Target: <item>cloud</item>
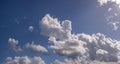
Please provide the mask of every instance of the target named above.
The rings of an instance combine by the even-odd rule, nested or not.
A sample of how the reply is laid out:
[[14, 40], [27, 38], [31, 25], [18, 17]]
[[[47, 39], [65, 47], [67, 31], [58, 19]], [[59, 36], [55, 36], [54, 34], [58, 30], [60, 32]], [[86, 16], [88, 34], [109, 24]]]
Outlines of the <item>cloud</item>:
[[114, 29], [112, 30], [116, 30], [114, 31], [118, 30], [119, 26], [119, 22], [111, 22], [107, 23]]
[[63, 59], [65, 60], [62, 62], [56, 59], [54, 62], [56, 64], [88, 64], [88, 63], [85, 59], [78, 57], [75, 59], [69, 59], [71, 58], [67, 59]]
[[87, 62], [86, 60], [79, 58], [75, 58], [77, 59], [65, 59], [64, 61], [60, 61], [56, 59], [54, 62], [56, 64], [119, 64], [119, 62], [108, 62], [100, 61], [94, 60], [96, 61], [91, 61]]
[[33, 44], [35, 43], [33, 41], [31, 44], [29, 43], [26, 44], [26, 48], [30, 50], [31, 52], [38, 53], [42, 53], [40, 52], [44, 53], [47, 53], [48, 51], [46, 48], [40, 45]]
[[100, 5], [101, 6], [106, 5], [104, 4], [108, 4], [108, 2], [114, 3], [118, 5], [119, 9], [120, 7], [120, 0], [98, 0], [98, 2]]
[[108, 11], [109, 12], [113, 9], [111, 8], [109, 8]]
[[16, 52], [22, 52], [22, 50], [18, 45], [19, 41], [14, 39], [15, 38], [10, 38], [9, 37], [8, 42], [10, 49], [14, 50]]
[[24, 56], [22, 57], [17, 57], [11, 58], [13, 57], [7, 57], [5, 62], [2, 64], [45, 64], [45, 63], [40, 57], [36, 57], [30, 58], [28, 56]]
[[[40, 23], [41, 33], [42, 34], [48, 36], [53, 36], [58, 39], [62, 39], [66, 38], [64, 39], [69, 38], [69, 36], [71, 33], [72, 28], [71, 27], [71, 22], [68, 20], [66, 20], [62, 22], [62, 26], [61, 27], [60, 20], [59, 22], [57, 18], [52, 19], [54, 18], [50, 17], [49, 13], [48, 15], [47, 13], [45, 17], [44, 17]], [[49, 28], [48, 29], [48, 27], [49, 27]]]
[[98, 0], [98, 1], [101, 6], [107, 3], [109, 1], [107, 0]]
[[33, 32], [34, 28], [33, 26], [29, 26], [28, 30], [31, 32]]
[[120, 49], [120, 41], [115, 40], [107, 37], [103, 34], [99, 33], [90, 35], [88, 34], [81, 33], [77, 34], [72, 34], [71, 32], [72, 30], [71, 25], [71, 21], [67, 20], [68, 21], [63, 21], [61, 22], [56, 19], [57, 18], [53, 18], [48, 14], [44, 17], [43, 18], [41, 22], [40, 21], [41, 30], [41, 34], [42, 34], [49, 37], [49, 41], [54, 44], [49, 47], [53, 49], [55, 53], [61, 56], [66, 56], [68, 58], [76, 59], [78, 57], [86, 59], [89, 59], [91, 61], [97, 60], [97, 61], [114, 62], [118, 62], [119, 58], [117, 57], [119, 57]]

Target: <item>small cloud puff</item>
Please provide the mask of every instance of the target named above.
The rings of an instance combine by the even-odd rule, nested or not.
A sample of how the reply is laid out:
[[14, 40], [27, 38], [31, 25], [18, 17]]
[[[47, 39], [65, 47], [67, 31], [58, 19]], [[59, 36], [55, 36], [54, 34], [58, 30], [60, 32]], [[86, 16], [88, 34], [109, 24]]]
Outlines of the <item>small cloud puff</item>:
[[8, 42], [10, 49], [14, 50], [16, 52], [22, 52], [22, 50], [18, 45], [19, 41], [14, 39], [15, 38], [10, 38], [9, 37]]
[[34, 28], [33, 26], [29, 26], [28, 30], [31, 32], [33, 32]]

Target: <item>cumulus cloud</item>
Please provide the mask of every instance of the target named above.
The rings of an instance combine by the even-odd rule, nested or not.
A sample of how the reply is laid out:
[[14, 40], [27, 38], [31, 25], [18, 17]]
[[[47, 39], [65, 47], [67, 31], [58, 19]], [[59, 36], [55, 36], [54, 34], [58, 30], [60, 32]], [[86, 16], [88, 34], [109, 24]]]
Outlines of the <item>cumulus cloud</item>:
[[21, 52], [22, 50], [18, 45], [19, 41], [14, 39], [15, 38], [10, 38], [9, 37], [8, 42], [10, 49], [14, 50], [16, 52]]
[[26, 44], [26, 48], [30, 50], [31, 52], [36, 53], [42, 53], [40, 52], [44, 53], [47, 53], [48, 52], [46, 48], [40, 45], [34, 44], [34, 42], [30, 43], [32, 44], [28, 43]]
[[33, 32], [34, 28], [33, 26], [29, 26], [28, 30], [31, 32]]
[[63, 21], [61, 22], [57, 20], [59, 19], [53, 18], [48, 14], [44, 17], [43, 18], [41, 22], [40, 21], [41, 30], [41, 34], [42, 34], [49, 37], [49, 41], [53, 43], [54, 44], [49, 47], [52, 48], [56, 54], [63, 56], [66, 56], [67, 58], [76, 59], [78, 57], [91, 60], [92, 61], [96, 60], [100, 61], [111, 62], [118, 62], [119, 58], [117, 57], [119, 57], [120, 47], [120, 41], [115, 40], [107, 37], [103, 34], [100, 33], [94, 34], [91, 35], [82, 33], [78, 34], [72, 34], [71, 32], [72, 30], [71, 25], [71, 21], [67, 20], [68, 21]]
[[98, 0], [98, 3], [102, 6], [108, 3], [109, 2], [117, 4], [120, 9], [120, 0]]
[[[41, 34], [46, 35], [46, 36], [54, 36], [55, 38], [57, 38], [57, 39], [64, 39], [64, 38], [66, 39], [66, 38], [69, 38], [69, 35], [71, 34], [71, 30], [73, 29], [71, 28], [71, 22], [68, 20], [63, 21], [62, 24], [60, 24], [60, 21], [59, 22], [57, 18], [52, 18], [52, 17], [50, 17], [50, 15], [48, 14], [42, 19], [42, 21], [40, 22]], [[62, 25], [62, 26], [61, 25]], [[49, 27], [49, 28], [48, 28]]]
[[13, 57], [7, 57], [4, 63], [5, 64], [45, 64], [45, 63], [40, 57], [36, 57], [30, 58], [28, 56], [24, 56], [22, 57], [17, 57], [11, 58]]
[[107, 0], [98, 0], [98, 1], [101, 6], [107, 3], [109, 1]]

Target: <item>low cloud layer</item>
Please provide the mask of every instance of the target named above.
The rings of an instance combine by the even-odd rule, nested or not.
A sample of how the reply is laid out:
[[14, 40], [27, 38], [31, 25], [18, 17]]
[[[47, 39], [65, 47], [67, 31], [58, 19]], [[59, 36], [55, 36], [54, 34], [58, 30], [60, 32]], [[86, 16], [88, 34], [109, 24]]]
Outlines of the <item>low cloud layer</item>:
[[48, 14], [44, 17], [43, 18], [41, 22], [40, 21], [41, 31], [42, 31], [41, 34], [42, 34], [49, 37], [49, 41], [53, 43], [54, 44], [49, 47], [53, 49], [55, 53], [61, 56], [65, 56], [72, 59], [76, 59], [78, 57], [82, 58], [86, 60], [87, 59], [91, 61], [98, 60], [96, 61], [112, 62], [117, 62], [119, 61], [120, 45], [120, 41], [115, 40], [107, 37], [103, 34], [100, 33], [94, 34], [91, 35], [82, 33], [78, 34], [72, 34], [71, 31], [72, 30], [71, 25], [71, 21], [67, 20], [60, 22], [57, 18], [53, 18]]
[[27, 56], [22, 56], [24, 57], [17, 57], [11, 58], [13, 57], [7, 57], [5, 62], [3, 63], [6, 64], [45, 64], [45, 62], [39, 57], [35, 57], [31, 58]]
[[15, 38], [10, 38], [9, 37], [8, 42], [10, 49], [11, 49], [16, 52], [22, 52], [22, 50], [18, 45], [19, 41], [14, 39]]

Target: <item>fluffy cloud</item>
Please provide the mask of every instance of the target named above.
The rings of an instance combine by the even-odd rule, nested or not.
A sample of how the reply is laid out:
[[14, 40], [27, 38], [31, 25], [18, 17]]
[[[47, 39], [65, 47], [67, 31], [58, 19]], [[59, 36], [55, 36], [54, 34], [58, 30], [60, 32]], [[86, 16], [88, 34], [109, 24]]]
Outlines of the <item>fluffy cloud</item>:
[[99, 3], [102, 7], [105, 3], [106, 4], [109, 2], [117, 4], [119, 7], [120, 9], [120, 0], [98, 0]]
[[5, 62], [3, 63], [6, 64], [45, 64], [45, 62], [39, 57], [29, 58], [28, 56], [24, 56], [22, 57], [17, 57], [11, 58], [13, 57], [7, 57]]
[[59, 21], [55, 18], [49, 17], [51, 16], [47, 14], [42, 20], [40, 23], [42, 33], [41, 31], [41, 35], [42, 34], [49, 37], [49, 41], [53, 43], [54, 44], [49, 47], [52, 48], [56, 54], [63, 56], [65, 56], [69, 58], [72, 58], [73, 59], [78, 57], [91, 60], [92, 61], [96, 60], [100, 61], [111, 62], [118, 62], [119, 58], [117, 57], [119, 57], [120, 49], [120, 41], [114, 40], [105, 36], [104, 34], [99, 33], [90, 35], [82, 33], [78, 34], [72, 34], [71, 31], [72, 30], [71, 25], [71, 21], [67, 20], [66, 22], [66, 20], [61, 22]]
[[22, 50], [18, 45], [19, 41], [14, 39], [15, 38], [9, 38], [8, 41], [10, 49], [14, 50], [16, 52], [21, 52]]
[[28, 30], [31, 32], [33, 32], [34, 28], [33, 26], [29, 26]]
[[38, 53], [43, 52], [44, 53], [48, 52], [46, 48], [40, 45], [33, 44], [35, 43], [33, 41], [31, 44], [29, 43], [26, 44], [26, 48], [30, 50], [32, 52]]
[[107, 0], [98, 0], [98, 2], [99, 2], [101, 6], [107, 3], [109, 1]]
[[[71, 22], [68, 20], [63, 21], [62, 24], [60, 24], [60, 21], [59, 22], [57, 18], [54, 18], [54, 19], [53, 18], [49, 16], [49, 14], [48, 14], [42, 19], [42, 21], [40, 22], [41, 34], [46, 35], [46, 36], [54, 36], [55, 38], [57, 38], [57, 39], [64, 39], [64, 38], [66, 39], [66, 38], [69, 38], [69, 36], [71, 34], [71, 30], [73, 29], [71, 28]], [[61, 26], [61, 25], [63, 25]], [[49, 27], [49, 28], [48, 28]]]

